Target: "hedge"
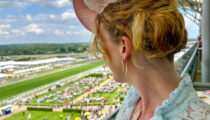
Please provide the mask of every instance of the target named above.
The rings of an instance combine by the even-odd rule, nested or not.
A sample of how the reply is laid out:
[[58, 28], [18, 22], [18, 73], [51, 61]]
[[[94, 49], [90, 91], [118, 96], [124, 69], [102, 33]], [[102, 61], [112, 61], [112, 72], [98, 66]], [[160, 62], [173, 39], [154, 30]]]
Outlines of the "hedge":
[[114, 75], [111, 73], [106, 74], [109, 76], [110, 76]]
[[124, 101], [124, 97], [120, 97], [120, 101]]
[[32, 107], [27, 107], [27, 110], [32, 111], [48, 111], [52, 112], [54, 110], [51, 108], [46, 108]]
[[86, 76], [87, 77], [103, 77], [103, 73], [92, 73]]

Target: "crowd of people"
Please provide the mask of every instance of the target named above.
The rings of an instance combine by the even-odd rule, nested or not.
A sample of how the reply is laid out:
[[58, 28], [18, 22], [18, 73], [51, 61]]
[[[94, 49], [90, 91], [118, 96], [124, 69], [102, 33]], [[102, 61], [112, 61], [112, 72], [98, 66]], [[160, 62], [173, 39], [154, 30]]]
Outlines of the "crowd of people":
[[[104, 117], [108, 115], [107, 114], [103, 112], [105, 100], [103, 96], [97, 96], [93, 97], [95, 93], [101, 93], [99, 94], [107, 93], [111, 93], [117, 89], [119, 94], [124, 92], [125, 91], [117, 88], [121, 87], [124, 85], [113, 81], [110, 81], [103, 86], [99, 86], [100, 83], [108, 79], [106, 75], [102, 76], [104, 77], [94, 77], [88, 76], [75, 81], [72, 81], [64, 84], [60, 84], [61, 86], [57, 88], [58, 87], [52, 87], [46, 90], [49, 92], [45, 92], [42, 94], [34, 94], [29, 98], [31, 99], [24, 100], [27, 103], [35, 103], [38, 105], [44, 105], [44, 104], [53, 106], [58, 107], [59, 104], [59, 108], [63, 106], [63, 107], [68, 108], [72, 108], [75, 103], [75, 98], [88, 91], [95, 88], [96, 86], [100, 87], [92, 91], [91, 92], [88, 96], [79, 101], [80, 107], [77, 108], [82, 109], [83, 109], [82, 101], [90, 102], [95, 101], [100, 102], [101, 106], [100, 104], [96, 109], [93, 108], [86, 110], [91, 113], [92, 117], [98, 120], [99, 119], [106, 118]], [[118, 108], [121, 104], [119, 103], [109, 109], [109, 113], [112, 113], [114, 109]], [[91, 117], [83, 114], [85, 113], [81, 113], [81, 117], [80, 115], [81, 120], [85, 120]], [[69, 116], [61, 118], [64, 120], [70, 120], [70, 116], [68, 117]], [[27, 115], [28, 120], [32, 119], [31, 118], [31, 113]], [[46, 117], [42, 119], [44, 120], [48, 120], [48, 118]], [[128, 85], [123, 87], [127, 90], [128, 88], [127, 89]], [[21, 102], [23, 105], [23, 101]]]
[[46, 104], [50, 103], [55, 104], [63, 103], [63, 104], [67, 102], [74, 101], [75, 98], [80, 95], [90, 90], [96, 86], [100, 84], [100, 82], [104, 81], [107, 78], [103, 77], [88, 77], [83, 79], [82, 79], [78, 81], [71, 83], [63, 88], [57, 88], [60, 89], [55, 91], [57, 92], [51, 91], [46, 95], [39, 97], [39, 95], [36, 95], [36, 102], [39, 106], [41, 102], [42, 103], [46, 102]]
[[119, 87], [120, 83], [118, 83], [114, 81], [111, 81], [109, 82], [104, 86], [100, 88], [99, 88], [97, 92], [102, 93], [111, 93]]

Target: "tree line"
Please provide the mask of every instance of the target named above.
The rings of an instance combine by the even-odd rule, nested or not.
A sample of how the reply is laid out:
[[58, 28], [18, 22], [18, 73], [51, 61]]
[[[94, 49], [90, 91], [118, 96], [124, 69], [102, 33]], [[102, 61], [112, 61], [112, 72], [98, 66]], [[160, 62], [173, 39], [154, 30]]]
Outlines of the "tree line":
[[4, 45], [0, 45], [0, 56], [18, 55], [29, 55], [46, 54], [57, 54], [74, 53], [81, 53], [87, 51], [89, 47], [89, 43], [74, 43], [70, 44], [20, 44]]

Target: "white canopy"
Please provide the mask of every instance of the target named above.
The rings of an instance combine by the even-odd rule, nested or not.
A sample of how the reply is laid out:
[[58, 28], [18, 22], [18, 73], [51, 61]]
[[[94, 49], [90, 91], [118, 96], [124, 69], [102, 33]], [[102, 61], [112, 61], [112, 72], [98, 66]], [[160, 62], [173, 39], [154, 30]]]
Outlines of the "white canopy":
[[69, 57], [67, 58], [55, 58], [47, 59], [43, 60], [33, 61], [22, 62], [14, 61], [0, 62], [0, 66], [4, 66], [15, 65], [37, 65], [50, 63], [62, 61], [71, 61], [75, 60], [75, 58]]

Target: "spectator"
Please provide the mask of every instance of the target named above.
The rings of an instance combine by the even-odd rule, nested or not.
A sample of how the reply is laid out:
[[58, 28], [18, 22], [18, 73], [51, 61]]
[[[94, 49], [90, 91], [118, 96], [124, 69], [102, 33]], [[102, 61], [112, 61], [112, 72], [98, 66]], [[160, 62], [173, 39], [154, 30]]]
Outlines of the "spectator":
[[31, 120], [31, 112], [30, 114], [29, 112], [28, 117], [28, 118], [26, 119]]
[[68, 115], [67, 118], [67, 120], [70, 120], [70, 115]]
[[200, 35], [199, 37], [198, 35], [198, 39], [197, 43], [200, 50], [200, 56], [202, 53], [202, 48], [201, 50], [202, 44], [202, 35]]

